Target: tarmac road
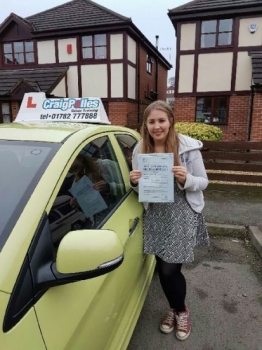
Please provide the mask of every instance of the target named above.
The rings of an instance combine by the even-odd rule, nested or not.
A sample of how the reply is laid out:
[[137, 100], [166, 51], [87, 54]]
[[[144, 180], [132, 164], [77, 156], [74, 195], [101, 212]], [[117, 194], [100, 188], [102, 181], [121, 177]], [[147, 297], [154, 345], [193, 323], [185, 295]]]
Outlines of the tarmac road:
[[186, 265], [183, 270], [187, 279], [188, 289], [187, 303], [190, 310], [192, 327], [192, 332], [189, 338], [183, 342], [176, 339], [174, 331], [169, 335], [162, 334], [159, 330], [159, 321], [164, 314], [168, 307], [161, 290], [156, 271], [146, 301], [129, 346], [127, 350], [262, 350], [262, 260], [252, 245], [248, 242], [238, 239], [219, 237], [213, 237], [209, 248], [196, 249], [196, 258], [194, 263]]

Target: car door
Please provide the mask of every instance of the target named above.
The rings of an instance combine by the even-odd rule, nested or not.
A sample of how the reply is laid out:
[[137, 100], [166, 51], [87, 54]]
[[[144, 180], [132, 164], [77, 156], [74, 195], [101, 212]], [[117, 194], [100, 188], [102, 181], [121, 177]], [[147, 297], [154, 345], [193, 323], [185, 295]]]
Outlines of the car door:
[[[78, 229], [80, 224], [81, 229], [107, 229], [115, 231], [120, 238], [124, 247], [124, 260], [120, 267], [108, 274], [93, 279], [51, 288], [42, 295], [35, 305], [36, 314], [47, 348], [51, 350], [60, 350], [85, 349], [96, 350], [109, 349], [115, 337], [123, 319], [127, 318], [126, 324], [128, 325], [128, 317], [126, 312], [136, 288], [137, 283], [143, 263], [142, 242], [142, 224], [143, 206], [137, 202], [137, 195], [131, 190], [127, 180], [129, 171], [118, 143], [113, 139], [114, 135], [109, 136], [101, 134], [97, 137], [90, 139], [70, 156], [68, 165], [62, 175], [64, 181], [62, 185], [55, 189], [54, 194], [47, 207], [47, 211], [51, 220], [59, 220], [59, 225], [54, 225], [54, 221], [50, 225], [56, 228], [52, 233], [55, 248], [66, 231]], [[57, 197], [69, 195], [72, 183], [68, 186], [73, 170], [72, 165], [77, 164], [76, 159], [80, 160], [79, 155], [89, 160], [91, 158], [102, 167], [101, 173], [109, 186], [105, 194], [100, 192], [108, 207], [91, 216], [83, 215], [85, 208], [77, 207], [74, 212], [69, 204], [62, 209], [57, 203], [61, 203]], [[68, 170], [71, 165], [72, 170], [68, 175]], [[67, 219], [61, 220], [62, 215]], [[60, 210], [60, 215], [56, 212]], [[55, 211], [56, 215], [51, 214]]]

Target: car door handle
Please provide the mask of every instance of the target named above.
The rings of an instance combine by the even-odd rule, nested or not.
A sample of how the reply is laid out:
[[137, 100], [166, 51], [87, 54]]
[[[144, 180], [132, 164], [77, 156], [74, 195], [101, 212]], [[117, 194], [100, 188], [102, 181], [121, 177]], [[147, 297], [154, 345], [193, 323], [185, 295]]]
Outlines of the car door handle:
[[136, 217], [133, 222], [133, 224], [131, 228], [129, 230], [129, 236], [131, 236], [135, 230], [139, 222], [139, 217]]

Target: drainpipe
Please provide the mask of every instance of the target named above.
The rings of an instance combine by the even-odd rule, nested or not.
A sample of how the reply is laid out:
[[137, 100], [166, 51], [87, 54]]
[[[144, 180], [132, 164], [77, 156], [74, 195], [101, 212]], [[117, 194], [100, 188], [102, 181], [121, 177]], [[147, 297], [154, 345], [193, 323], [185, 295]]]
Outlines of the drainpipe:
[[158, 62], [158, 58], [156, 58], [156, 97], [158, 100], [158, 81], [159, 79], [158, 80], [159, 75], [158, 70], [159, 66]]
[[140, 109], [140, 70], [140, 43], [138, 43], [137, 58], [137, 97], [138, 105], [137, 103], [138, 108], [137, 115], [137, 122], [139, 125]]
[[251, 85], [250, 99], [249, 114], [248, 128], [247, 133], [247, 141], [250, 141], [251, 137], [252, 123], [253, 116], [254, 104], [255, 87], [254, 85]]
[[[158, 67], [159, 63], [158, 65], [158, 59], [156, 56], [156, 97], [158, 100], [158, 75], [159, 77]], [[158, 47], [159, 35], [157, 35], [155, 36], [156, 40], [156, 48], [158, 51]]]

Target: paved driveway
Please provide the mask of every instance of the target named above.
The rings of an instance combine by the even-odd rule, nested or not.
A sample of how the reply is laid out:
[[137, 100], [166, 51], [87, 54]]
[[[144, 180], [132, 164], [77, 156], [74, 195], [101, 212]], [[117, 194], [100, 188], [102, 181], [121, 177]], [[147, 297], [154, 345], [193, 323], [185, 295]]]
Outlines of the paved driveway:
[[188, 295], [187, 302], [191, 312], [192, 332], [190, 338], [183, 342], [176, 340], [174, 333], [167, 335], [161, 333], [158, 329], [159, 321], [167, 307], [167, 305], [160, 288], [157, 273], [155, 273], [151, 287], [140, 318], [138, 322], [128, 350], [258, 350], [262, 350], [262, 261], [253, 247], [248, 243], [230, 238], [212, 238], [212, 244], [210, 248], [196, 251], [196, 261], [183, 269], [188, 282]]

